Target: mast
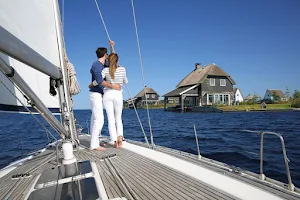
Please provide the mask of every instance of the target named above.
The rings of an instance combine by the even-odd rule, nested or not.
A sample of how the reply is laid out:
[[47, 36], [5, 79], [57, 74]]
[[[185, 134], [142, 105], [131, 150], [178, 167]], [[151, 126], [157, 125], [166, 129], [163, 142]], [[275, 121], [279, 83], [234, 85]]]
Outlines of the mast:
[[61, 81], [58, 82], [58, 92], [62, 111], [61, 114], [62, 123], [65, 129], [68, 133], [70, 133], [68, 137], [73, 141], [77, 139], [77, 135], [75, 133], [75, 125], [73, 119], [73, 111], [70, 105], [71, 105], [71, 101], [69, 89], [67, 84], [68, 80], [66, 68], [67, 67], [65, 62], [64, 61], [64, 49], [61, 22], [60, 14], [59, 9], [58, 0], [53, 0], [54, 9], [56, 26], [57, 39], [59, 50], [60, 61], [61, 67], [62, 77]]

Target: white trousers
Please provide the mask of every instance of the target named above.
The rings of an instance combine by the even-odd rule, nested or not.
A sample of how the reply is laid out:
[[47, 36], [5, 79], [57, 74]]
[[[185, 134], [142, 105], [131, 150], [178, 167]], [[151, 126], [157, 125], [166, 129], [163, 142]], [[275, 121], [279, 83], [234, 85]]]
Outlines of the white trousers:
[[103, 109], [102, 94], [101, 94], [97, 92], [90, 92], [90, 98], [92, 113], [90, 127], [91, 137], [90, 148], [93, 149], [94, 149], [100, 146], [99, 135], [101, 133], [103, 126], [104, 122]]
[[108, 127], [111, 140], [112, 142], [117, 141], [117, 137], [119, 136], [123, 136], [123, 129], [122, 118], [123, 98], [122, 91], [121, 91], [109, 89], [104, 91], [103, 103], [106, 110], [108, 122]]

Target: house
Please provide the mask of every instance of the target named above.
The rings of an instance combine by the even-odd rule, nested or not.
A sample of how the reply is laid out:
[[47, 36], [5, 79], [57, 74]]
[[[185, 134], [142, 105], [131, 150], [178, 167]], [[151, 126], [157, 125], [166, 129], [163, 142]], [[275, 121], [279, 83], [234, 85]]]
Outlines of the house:
[[151, 88], [147, 87], [144, 88], [144, 89], [137, 94], [134, 98], [127, 100], [129, 108], [133, 101], [136, 107], [141, 107], [146, 104], [146, 98], [148, 104], [158, 104], [159, 100], [159, 94]]
[[235, 81], [231, 78], [232, 77], [215, 64], [210, 64], [206, 66], [201, 67], [199, 63], [195, 63], [195, 69], [191, 72], [183, 79], [179, 82], [175, 89], [163, 95], [164, 99], [165, 107], [167, 102], [169, 98], [179, 97], [179, 102], [181, 105], [181, 109], [183, 110], [185, 106], [204, 106], [216, 104], [223, 104], [230, 105], [233, 101], [233, 85], [235, 85]]
[[240, 89], [238, 88], [233, 88], [233, 92], [234, 98], [233, 102], [236, 104], [236, 103], [243, 102], [244, 101], [244, 97], [243, 96]]
[[264, 97], [264, 99], [267, 103], [268, 101], [271, 102], [282, 101], [286, 101], [289, 99], [287, 99], [282, 91], [283, 90], [275, 90], [267, 89]]
[[251, 102], [256, 103], [260, 102], [261, 98], [261, 97], [257, 95], [253, 95], [249, 94], [245, 99], [244, 101], [247, 102]]

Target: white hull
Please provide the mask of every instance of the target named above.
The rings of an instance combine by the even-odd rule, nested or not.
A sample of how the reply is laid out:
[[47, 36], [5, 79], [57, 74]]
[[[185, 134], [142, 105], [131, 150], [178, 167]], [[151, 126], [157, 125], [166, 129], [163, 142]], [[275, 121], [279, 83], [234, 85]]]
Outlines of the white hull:
[[[198, 160], [197, 156], [157, 146], [154, 150], [148, 148], [142, 143], [132, 141], [124, 142], [122, 149], [116, 149], [108, 146], [106, 150], [101, 152], [89, 150], [87, 147], [89, 143], [89, 135], [82, 134], [79, 138], [84, 147], [74, 153], [78, 161], [91, 161], [92, 172], [86, 174], [82, 177], [75, 178], [80, 179], [94, 178], [96, 183], [98, 193], [102, 199], [115, 199], [122, 198], [130, 199], [131, 193], [135, 194], [138, 199], [176, 199], [181, 196], [190, 199], [197, 199], [205, 190], [207, 199], [224, 199], [235, 199], [300, 199], [298, 188], [295, 193], [277, 184], [261, 180], [244, 171], [237, 173], [230, 167], [218, 162], [204, 158]], [[43, 177], [43, 170], [47, 174], [45, 170], [50, 170], [56, 165], [55, 146], [51, 147], [43, 150], [36, 156], [32, 156], [13, 163], [1, 170], [0, 186], [5, 183], [2, 181], [11, 182], [11, 187], [2, 188], [0, 194], [4, 194], [0, 198], [5, 198], [9, 191], [13, 191], [11, 197], [15, 194], [16, 198], [21, 191], [23, 196], [26, 192], [26, 199], [32, 192], [41, 189], [45, 190], [49, 189], [51, 185], [60, 185], [72, 181], [74, 178], [57, 179], [54, 183], [49, 174], [48, 178], [52, 180], [52, 184], [40, 183], [48, 179]], [[23, 167], [22, 171], [26, 170], [26, 164], [31, 171], [29, 178], [24, 178], [20, 181], [28, 181], [28, 185], [24, 191], [14, 187], [14, 183], [17, 179], [13, 180], [10, 176], [15, 173], [18, 174], [18, 170]], [[124, 180], [124, 184], [112, 181], [120, 171], [120, 180]], [[30, 166], [31, 162], [43, 167], [34, 171], [36, 166]], [[126, 188], [126, 184], [132, 188], [125, 192], [120, 185]], [[44, 154], [50, 156], [43, 160], [38, 159]], [[162, 191], [157, 185], [166, 186]], [[114, 188], [115, 192], [110, 191], [108, 188]], [[21, 182], [18, 187], [24, 189]], [[111, 167], [109, 167], [109, 162], [113, 163]], [[116, 169], [114, 173], [110, 170]], [[32, 197], [28, 199], [36, 199]]]

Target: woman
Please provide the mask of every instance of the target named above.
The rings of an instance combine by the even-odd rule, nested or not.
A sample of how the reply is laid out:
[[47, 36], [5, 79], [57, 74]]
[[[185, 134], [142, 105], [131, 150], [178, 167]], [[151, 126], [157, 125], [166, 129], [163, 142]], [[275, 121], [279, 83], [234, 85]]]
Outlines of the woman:
[[[104, 90], [103, 103], [106, 110], [108, 121], [108, 126], [109, 132], [111, 139], [114, 143], [114, 148], [118, 148], [122, 146], [123, 136], [122, 112], [123, 104], [123, 99], [122, 90], [116, 90], [109, 88], [105, 87]], [[126, 75], [126, 71], [124, 67], [119, 66], [118, 62], [119, 58], [116, 53], [111, 53], [108, 58], [109, 64], [109, 68], [104, 68], [102, 71], [102, 77], [106, 79], [106, 81], [112, 84], [118, 84], [122, 85], [123, 83], [127, 84], [128, 82]], [[99, 85], [95, 81], [91, 85]]]

